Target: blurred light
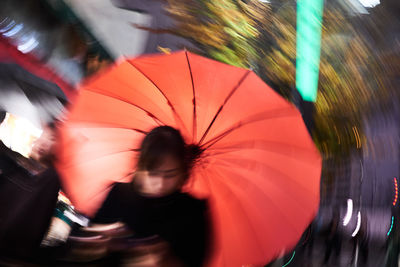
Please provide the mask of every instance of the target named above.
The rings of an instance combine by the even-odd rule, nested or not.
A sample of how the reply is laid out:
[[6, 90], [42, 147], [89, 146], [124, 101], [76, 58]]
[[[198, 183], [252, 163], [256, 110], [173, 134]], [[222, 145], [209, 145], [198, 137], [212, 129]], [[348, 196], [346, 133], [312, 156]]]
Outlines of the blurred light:
[[19, 153], [25, 157], [28, 157], [31, 151], [33, 142], [41, 136], [42, 130], [37, 128], [26, 119], [7, 113], [5, 118], [0, 127], [0, 138], [6, 146], [15, 151]]
[[389, 236], [392, 230], [394, 221], [394, 216], [392, 216], [390, 229], [389, 230], [387, 234], [387, 236]]
[[343, 225], [345, 226], [349, 223], [352, 216], [353, 208], [353, 203], [352, 199], [348, 199], [347, 202], [347, 211], [343, 221]]
[[395, 206], [397, 202], [398, 198], [398, 185], [396, 177], [394, 177], [395, 194], [394, 200], [392, 204], [394, 205], [392, 206]]
[[338, 142], [338, 144], [341, 144], [341, 141], [340, 136], [338, 132], [337, 128], [334, 124], [334, 129], [337, 136]]
[[32, 37], [28, 39], [28, 41], [20, 45], [18, 45], [17, 49], [23, 53], [29, 53], [31, 51], [39, 44], [35, 37]]
[[23, 27], [23, 23], [19, 23], [21, 24], [18, 24], [10, 30], [6, 32], [5, 32], [2, 34], [6, 37], [10, 37], [18, 33]]
[[161, 52], [161, 53], [168, 54], [168, 55], [171, 54], [171, 49], [169, 48], [162, 47], [158, 45], [157, 48], [157, 50]]
[[[9, 24], [2, 28], [0, 28], [0, 33], [4, 33], [3, 34], [11, 29], [16, 23], [13, 19]], [[4, 21], [3, 19], [2, 24]]]
[[74, 212], [68, 211], [70, 210], [65, 210], [64, 213], [65, 216], [71, 220], [71, 221], [76, 223], [80, 225], [81, 226], [87, 227], [89, 224], [89, 219], [84, 216]]
[[353, 126], [353, 132], [355, 136], [357, 144], [357, 148], [361, 148], [361, 141], [358, 131], [357, 127]]
[[380, 0], [359, 0], [359, 1], [364, 7], [368, 7], [370, 8], [374, 7], [379, 4], [380, 4]]
[[282, 266], [282, 267], [286, 267], [289, 263], [290, 264], [293, 259], [295, 255], [295, 251], [294, 251], [291, 258], [290, 259], [287, 263]]
[[72, 206], [72, 203], [70, 201], [61, 190], [58, 195], [58, 201], [61, 201], [71, 206]]
[[357, 225], [355, 230], [352, 234], [352, 237], [355, 237], [359, 231], [361, 224], [361, 215], [360, 210], [357, 215]]
[[296, 87], [304, 100], [313, 102], [316, 100], [317, 94], [319, 72], [320, 56], [321, 34], [323, 7], [323, 0], [304, 0], [300, 1], [297, 1], [297, 25], [296, 48]]

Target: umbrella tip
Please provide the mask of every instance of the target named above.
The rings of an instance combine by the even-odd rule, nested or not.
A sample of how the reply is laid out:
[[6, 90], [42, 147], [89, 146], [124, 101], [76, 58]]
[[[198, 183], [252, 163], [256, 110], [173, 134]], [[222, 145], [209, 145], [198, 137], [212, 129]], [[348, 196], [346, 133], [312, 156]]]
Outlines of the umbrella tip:
[[199, 145], [193, 144], [189, 144], [191, 145], [187, 145], [186, 149], [187, 159], [190, 165], [193, 166], [200, 157], [204, 150]]

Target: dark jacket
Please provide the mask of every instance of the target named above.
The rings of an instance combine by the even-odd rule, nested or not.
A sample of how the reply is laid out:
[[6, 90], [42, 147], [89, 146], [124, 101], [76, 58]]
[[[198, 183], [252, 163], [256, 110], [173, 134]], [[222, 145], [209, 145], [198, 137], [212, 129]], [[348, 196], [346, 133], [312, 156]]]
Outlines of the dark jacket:
[[50, 168], [42, 172], [35, 175], [24, 167], [33, 163], [9, 149], [0, 141], [0, 258], [4, 257], [25, 260], [32, 260], [40, 246], [41, 241], [49, 225], [57, 200], [58, 193], [60, 186], [58, 176], [54, 169]]
[[209, 240], [209, 225], [208, 206], [206, 201], [197, 199], [185, 193], [177, 192], [169, 196], [158, 198], [145, 197], [137, 193], [131, 183], [116, 183], [95, 217], [94, 222], [110, 223], [118, 220], [127, 224], [138, 238], [143, 238], [157, 235], [169, 244], [174, 254], [184, 262], [187, 266], [201, 266], [205, 258]]

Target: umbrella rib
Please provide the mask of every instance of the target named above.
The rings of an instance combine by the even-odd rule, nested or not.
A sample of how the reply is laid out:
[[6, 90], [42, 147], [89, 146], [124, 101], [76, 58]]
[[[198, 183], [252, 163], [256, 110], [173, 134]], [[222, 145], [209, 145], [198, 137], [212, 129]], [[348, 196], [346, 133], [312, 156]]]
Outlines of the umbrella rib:
[[122, 150], [115, 152], [105, 154], [95, 157], [89, 158], [91, 159], [86, 159], [84, 163], [80, 163], [76, 164], [76, 166], [80, 166], [78, 165], [83, 164], [91, 162], [102, 159], [108, 157], [118, 154], [123, 153], [136, 152], [140, 152], [140, 149], [138, 149], [132, 148], [134, 149]]
[[[289, 112], [289, 114], [285, 113], [288, 111], [293, 111], [292, 110], [291, 108], [285, 108], [283, 109], [276, 109], [271, 111], [273, 112], [266, 112], [269, 113], [274, 113], [277, 111], [279, 111], [283, 113], [278, 115], [274, 117], [268, 116], [270, 117], [265, 117], [265, 112], [264, 113], [260, 113], [252, 116], [254, 118], [249, 118], [249, 120], [247, 121], [241, 121], [237, 123], [220, 134], [203, 144], [202, 147], [206, 146], [207, 147], [203, 148], [205, 150], [209, 148], [233, 131], [246, 125], [252, 123], [279, 117], [282, 117], [291, 116], [295, 114], [291, 112]], [[261, 119], [257, 117], [261, 115], [264, 115]]]
[[[212, 184], [210, 183], [209, 176], [206, 176], [202, 173], [200, 173], [203, 177], [206, 181], [207, 179], [207, 183], [209, 186], [210, 194], [215, 196], [217, 195], [214, 189]], [[220, 228], [222, 227], [221, 223], [221, 219], [219, 214], [217, 214], [214, 212], [212, 212], [212, 218], [211, 218], [214, 223], [216, 219], [219, 225], [217, 226]], [[224, 263], [224, 267], [225, 265], [226, 267], [224, 257], [225, 259], [225, 254], [223, 253], [222, 252], [220, 256], [223, 258], [222, 262]], [[217, 230], [215, 229], [215, 227], [213, 231]], [[214, 217], [217, 216], [217, 218]]]
[[[258, 147], [250, 146], [242, 146], [254, 141], [260, 141], [266, 144], [268, 144], [268, 148], [258, 148], [259, 149], [261, 150], [284, 155], [288, 155], [290, 153], [284, 153], [280, 152], [282, 148], [287, 149], [294, 149], [298, 155], [299, 152], [304, 154], [310, 155], [314, 155], [314, 149], [307, 148], [298, 146], [297, 145], [289, 144], [284, 143], [275, 141], [266, 141], [255, 139], [253, 140], [248, 142], [244, 141], [235, 143], [234, 142], [232, 146], [218, 147], [214, 147], [209, 149], [208, 152], [213, 151], [210, 156], [221, 155], [226, 154], [238, 151], [238, 150], [247, 149], [258, 149], [256, 148]], [[302, 161], [304, 159], [301, 157], [297, 157], [298, 160]], [[275, 148], [270, 148], [275, 145]], [[276, 146], [280, 146], [277, 149]]]
[[[270, 200], [269, 204], [272, 205], [278, 209], [276, 210], [279, 210], [279, 206], [277, 205], [276, 201], [275, 201], [263, 190], [253, 182], [249, 182], [252, 180], [248, 179], [250, 180], [247, 180], [252, 186], [254, 189], [255, 190], [256, 190], [261, 194]], [[285, 216], [287, 220], [287, 222], [291, 224], [293, 228], [296, 228], [294, 224], [290, 222], [289, 218], [283, 214], [283, 216]], [[226, 166], [227, 167], [220, 166], [223, 168], [227, 170], [227, 171], [231, 171], [231, 169]], [[236, 176], [239, 177], [235, 179], [244, 179], [240, 176]], [[229, 162], [225, 160], [224, 160], [222, 161]], [[286, 175], [284, 175], [287, 177], [290, 177]], [[293, 182], [293, 179], [289, 179], [292, 180]]]
[[[254, 228], [251, 221], [247, 216], [243, 216], [243, 219], [246, 219], [247, 223], [248, 221], [249, 228], [252, 231], [255, 238], [254, 239], [258, 245], [257, 247], [259, 248], [259, 252], [263, 253], [264, 248], [261, 246], [262, 242], [260, 242], [260, 237], [257, 232]], [[233, 190], [227, 183], [225, 184], [218, 180], [220, 179], [215, 179], [215, 182], [220, 184], [220, 186], [223, 186], [231, 195], [235, 196], [234, 190]], [[238, 201], [237, 200], [238, 205], [236, 207], [241, 210], [243, 214], [246, 214], [246, 210], [244, 207], [242, 202]], [[222, 178], [224, 178], [223, 177], [217, 170], [215, 173]]]
[[[305, 191], [310, 192], [311, 195], [312, 193], [312, 191], [308, 188], [304, 186], [298, 182], [290, 176], [284, 173], [278, 169], [273, 167], [274, 166], [269, 165], [265, 163], [260, 162], [260, 165], [264, 166], [269, 169], [269, 170], [279, 174], [283, 176], [288, 180], [292, 181], [295, 184], [300, 188], [301, 188]], [[219, 160], [226, 162], [231, 164], [232, 162], [228, 159], [219, 158]]]
[[152, 83], [163, 96], [167, 101], [168, 104], [178, 120], [179, 120], [182, 126], [186, 128], [185, 129], [187, 132], [186, 126], [183, 122], [182, 118], [181, 118], [177, 112], [169, 99], [166, 95], [156, 83], [147, 75], [139, 68], [132, 63], [134, 62], [128, 61], [128, 63], [141, 73], [146, 79]]
[[185, 51], [185, 53], [187, 61], [190, 74], [192, 87], [193, 97], [192, 101], [193, 107], [193, 127], [192, 129], [193, 131], [192, 141], [193, 143], [195, 139], [196, 141], [197, 129], [197, 123], [196, 104], [196, 98], [194, 82], [193, 78], [193, 74], [190, 63], [187, 51]]
[[210, 124], [201, 138], [199, 142], [199, 146], [202, 143], [209, 132], [212, 126], [224, 107], [228, 101], [241, 85], [251, 72], [251, 71], [248, 70], [239, 81], [237, 84], [231, 91], [226, 98], [223, 103], [218, 110], [215, 115], [213, 119]]
[[[112, 99], [118, 100], [127, 104], [134, 106], [139, 109], [143, 111], [150, 117], [158, 124], [160, 125], [165, 123], [158, 118], [152, 113], [140, 106], [136, 104], [123, 99], [121, 97], [114, 95], [112, 95], [101, 93], [98, 92], [89, 88], [86, 89], [86, 90], [91, 92], [92, 93], [98, 94], [102, 96], [108, 97]], [[93, 88], [96, 89], [96, 88], [97, 87]]]
[[[90, 124], [88, 124], [92, 122], [88, 121], [86, 122], [83, 120], [78, 121], [81, 122], [85, 122], [86, 127], [87, 128], [105, 128], [105, 126], [109, 127], [112, 126], [112, 128], [119, 129], [124, 129], [138, 132], [146, 135], [148, 132], [137, 128], [127, 127], [121, 126], [114, 124], [109, 123], [100, 125], [96, 123], [92, 124], [93, 126], [94, 127], [90, 127]], [[70, 122], [74, 122], [73, 120], [71, 121], [70, 119]]]
[[[233, 143], [230, 143], [233, 145], [216, 147], [212, 148], [212, 150], [218, 150], [222, 151], [215, 154], [219, 154], [228, 153], [234, 151], [238, 149], [249, 148], [255, 148], [252, 146], [253, 142], [253, 141], [267, 143], [270, 145], [273, 144], [285, 147], [286, 148], [294, 148], [297, 150], [311, 151], [310, 149], [294, 145], [281, 142], [268, 140], [255, 139], [253, 140], [245, 141], [241, 141]], [[265, 149], [272, 152], [275, 150], [269, 149]]]

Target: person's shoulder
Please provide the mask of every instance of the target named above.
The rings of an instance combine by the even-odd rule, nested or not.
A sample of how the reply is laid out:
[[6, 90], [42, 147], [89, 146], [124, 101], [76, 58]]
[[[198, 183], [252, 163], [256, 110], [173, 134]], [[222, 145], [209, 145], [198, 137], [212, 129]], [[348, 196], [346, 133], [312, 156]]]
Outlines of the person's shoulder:
[[0, 161], [8, 163], [11, 162], [15, 163], [15, 158], [17, 158], [19, 154], [16, 152], [15, 152], [8, 147], [0, 140]]
[[59, 175], [55, 167], [51, 165], [51, 166], [46, 167], [43, 171], [37, 174], [37, 176], [47, 177], [51, 176], [49, 177], [55, 177], [57, 180], [59, 177]]
[[3, 145], [0, 140], [0, 168], [9, 167], [12, 165], [16, 165], [15, 161], [10, 157], [8, 148]]
[[16, 173], [20, 173], [22, 175], [27, 177], [31, 175], [30, 174], [19, 162], [23, 162], [25, 160], [23, 156], [7, 147], [0, 139], [0, 174], [7, 174], [12, 176]]
[[110, 185], [110, 188], [108, 188], [109, 191], [106, 198], [103, 203], [103, 206], [107, 206], [105, 207], [116, 205], [120, 205], [125, 202], [131, 198], [131, 192], [129, 186], [129, 184], [116, 182]]
[[34, 176], [37, 183], [39, 183], [46, 186], [51, 184], [54, 186], [60, 187], [61, 186], [60, 181], [60, 177], [57, 171], [54, 166], [50, 166], [43, 171], [39, 173]]
[[133, 188], [131, 183], [125, 183], [117, 182], [111, 185], [111, 188], [109, 195], [111, 195], [115, 198], [124, 198], [128, 196], [132, 196], [134, 192]]
[[116, 182], [112, 184], [112, 189], [119, 192], [124, 191], [131, 191], [132, 189], [132, 185], [133, 184], [129, 183]]
[[192, 208], [200, 210], [207, 210], [209, 205], [207, 199], [200, 199], [195, 197], [188, 193], [181, 193], [181, 198], [186, 204]]

